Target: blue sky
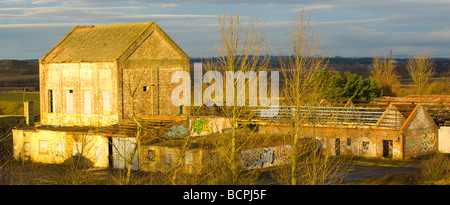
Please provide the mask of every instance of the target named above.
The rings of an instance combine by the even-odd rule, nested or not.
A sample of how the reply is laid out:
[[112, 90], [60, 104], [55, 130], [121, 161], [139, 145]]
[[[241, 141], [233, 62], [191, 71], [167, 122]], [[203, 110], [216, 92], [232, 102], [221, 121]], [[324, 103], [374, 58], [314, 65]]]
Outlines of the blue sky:
[[394, 56], [404, 56], [425, 53], [433, 57], [450, 57], [450, 0], [380, 0], [376, 1], [356, 0], [304, 0], [300, 1], [290, 0], [283, 1], [263, 0], [197, 0], [193, 1], [173, 0], [155, 0], [151, 1], [141, 0], [126, 1], [112, 0], [68, 0], [64, 1], [48, 0], [0, 0], [0, 59], [39, 59], [49, 50], [75, 25], [86, 25], [141, 22], [155, 21], [191, 57], [214, 57], [215, 47], [219, 41], [218, 16], [225, 8], [228, 14], [234, 14], [239, 11], [245, 22], [255, 11], [257, 17], [265, 22], [263, 28], [272, 46], [272, 55], [289, 54], [289, 36], [291, 20], [301, 8], [305, 8], [311, 15], [311, 23], [322, 37], [321, 48], [326, 49], [330, 47], [332, 51], [331, 56], [356, 57], [369, 57], [375, 54], [386, 55], [392, 50]]

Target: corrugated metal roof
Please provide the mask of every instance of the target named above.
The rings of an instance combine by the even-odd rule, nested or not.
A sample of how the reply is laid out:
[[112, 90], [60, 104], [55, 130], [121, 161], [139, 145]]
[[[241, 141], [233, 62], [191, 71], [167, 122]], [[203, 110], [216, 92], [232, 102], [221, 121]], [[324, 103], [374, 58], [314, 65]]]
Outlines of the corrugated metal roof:
[[43, 57], [42, 62], [48, 63], [69, 62], [106, 62], [113, 61], [132, 43], [154, 22], [149, 22], [147, 23], [115, 24], [106, 25], [84, 26], [77, 26], [72, 29], [47, 55]]

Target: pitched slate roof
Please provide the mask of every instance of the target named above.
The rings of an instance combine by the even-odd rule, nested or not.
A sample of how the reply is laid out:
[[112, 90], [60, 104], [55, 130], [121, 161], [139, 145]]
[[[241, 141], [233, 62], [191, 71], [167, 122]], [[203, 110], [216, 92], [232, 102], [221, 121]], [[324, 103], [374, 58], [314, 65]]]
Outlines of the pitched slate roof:
[[155, 22], [149, 22], [145, 23], [117, 24], [88, 26], [76, 26], [51, 50], [41, 59], [41, 62], [47, 63], [72, 62], [107, 62], [116, 60], [139, 36], [151, 26]]

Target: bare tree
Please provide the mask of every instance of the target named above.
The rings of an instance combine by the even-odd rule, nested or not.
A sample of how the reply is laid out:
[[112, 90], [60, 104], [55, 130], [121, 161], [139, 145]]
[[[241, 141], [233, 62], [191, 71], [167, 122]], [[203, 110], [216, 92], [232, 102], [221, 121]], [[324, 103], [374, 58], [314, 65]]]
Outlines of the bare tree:
[[[223, 90], [215, 93], [216, 98], [222, 98], [225, 102], [216, 103], [221, 112], [228, 120], [231, 127], [229, 133], [220, 136], [215, 143], [217, 147], [215, 154], [219, 161], [215, 162], [216, 167], [215, 170], [221, 184], [243, 184], [254, 183], [247, 180], [255, 177], [248, 177], [250, 172], [241, 165], [240, 153], [249, 147], [245, 146], [251, 143], [253, 131], [240, 132], [239, 122], [250, 118], [249, 113], [250, 109], [255, 109], [245, 105], [248, 100], [250, 106], [250, 101], [249, 94], [253, 90], [246, 91], [249, 84], [249, 80], [245, 80], [245, 75], [250, 71], [257, 73], [266, 69], [270, 59], [270, 46], [266, 46], [266, 42], [265, 35], [261, 28], [263, 24], [259, 23], [255, 15], [250, 18], [248, 24], [244, 26], [241, 16], [239, 14], [227, 16], [225, 11], [218, 17], [221, 38], [221, 42], [218, 46], [217, 59], [217, 64], [206, 63], [206, 70], [213, 71], [217, 71], [225, 76], [231, 72], [232, 77], [226, 79], [226, 97], [223, 99]], [[245, 86], [244, 88], [237, 86], [242, 86], [241, 81], [234, 79], [243, 79]], [[235, 88], [241, 89], [235, 92]]]
[[409, 73], [413, 81], [414, 91], [415, 94], [419, 95], [423, 95], [428, 93], [428, 89], [427, 87], [430, 82], [432, 77], [434, 73], [433, 61], [427, 56], [425, 55], [416, 55], [416, 56], [409, 58], [406, 66]]
[[302, 134], [301, 129], [302, 125], [307, 123], [307, 116], [302, 114], [303, 106], [308, 105], [312, 107], [318, 105], [321, 99], [323, 99], [325, 88], [324, 84], [316, 82], [321, 69], [325, 67], [328, 63], [323, 57], [318, 57], [321, 38], [316, 32], [311, 31], [310, 16], [303, 9], [300, 14], [293, 19], [290, 36], [291, 55], [287, 62], [281, 60], [282, 70], [285, 80], [285, 91], [287, 104], [293, 107], [292, 114], [289, 119], [292, 126], [292, 135], [291, 142], [292, 150], [291, 157], [290, 184], [296, 185], [298, 180], [298, 167], [299, 143]]
[[[73, 144], [73, 148], [72, 153], [68, 153], [64, 150], [55, 150], [55, 152], [62, 152], [60, 153], [55, 153], [55, 160], [61, 160], [63, 157], [66, 158], [61, 164], [55, 164], [56, 172], [54, 178], [58, 184], [73, 185], [84, 185], [92, 183], [94, 178], [93, 175], [94, 171], [92, 170], [94, 163], [91, 159], [95, 157], [96, 152], [95, 146], [96, 144], [94, 138], [85, 134], [78, 134], [72, 136], [70, 140]], [[59, 141], [66, 144], [65, 140]], [[71, 157], [64, 157], [68, 154]]]
[[316, 111], [319, 107], [321, 101], [330, 89], [326, 84], [327, 80], [319, 77], [320, 71], [328, 66], [328, 60], [326, 60], [327, 51], [323, 52], [319, 52], [319, 47], [321, 39], [317, 32], [311, 31], [310, 15], [303, 10], [292, 20], [291, 37], [291, 50], [292, 54], [287, 60], [280, 59], [282, 71], [285, 79], [285, 97], [288, 107], [288, 111], [287, 120], [292, 129], [291, 135], [285, 137], [285, 143], [291, 147], [291, 150], [288, 164], [275, 172], [275, 177], [283, 184], [327, 184], [333, 181], [339, 180], [338, 174], [340, 171], [336, 163], [332, 162], [329, 154], [321, 152], [317, 145], [315, 126], [322, 123], [317, 117]]
[[380, 86], [382, 87], [384, 96], [385, 95], [391, 96], [394, 95], [398, 95], [400, 83], [399, 78], [395, 71], [396, 65], [396, 61], [391, 57], [383, 57], [381, 58], [376, 55], [373, 58], [371, 73], [375, 78]]
[[[138, 115], [138, 110], [136, 104], [137, 97], [139, 94], [140, 89], [143, 85], [144, 82], [149, 81], [149, 77], [151, 72], [150, 68], [143, 68], [141, 69], [123, 69], [123, 76], [124, 96], [128, 96], [127, 102], [131, 103], [130, 104], [130, 117], [135, 126], [136, 131], [134, 137], [130, 137], [133, 139], [132, 143], [129, 139], [125, 144], [129, 143], [132, 145], [131, 149], [126, 149], [124, 153], [120, 154], [121, 153], [115, 145], [113, 145], [120, 157], [125, 163], [125, 177], [118, 183], [125, 184], [130, 184], [131, 180], [132, 168], [135, 164], [138, 157], [138, 151], [140, 150], [143, 136], [144, 132], [146, 129]], [[155, 139], [156, 137], [152, 130], [148, 128], [146, 134], [151, 137], [147, 137], [148, 142]]]

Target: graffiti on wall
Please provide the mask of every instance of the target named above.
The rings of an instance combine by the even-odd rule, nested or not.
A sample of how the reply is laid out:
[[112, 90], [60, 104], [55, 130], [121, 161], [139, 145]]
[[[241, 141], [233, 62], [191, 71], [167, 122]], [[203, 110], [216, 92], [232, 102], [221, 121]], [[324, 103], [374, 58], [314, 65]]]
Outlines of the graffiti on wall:
[[418, 154], [437, 150], [437, 139], [435, 135], [435, 133], [428, 133], [426, 134], [422, 134], [410, 136], [406, 136], [405, 139], [405, 153], [406, 155], [413, 154]]
[[195, 119], [193, 124], [194, 128], [194, 132], [198, 134], [199, 134], [204, 131], [209, 131], [211, 130], [209, 126], [209, 120], [204, 118], [199, 118], [201, 119]]
[[291, 152], [291, 148], [290, 145], [280, 146], [265, 148], [254, 149], [246, 151], [241, 152], [241, 165], [249, 169], [260, 168], [270, 167], [280, 165], [285, 163], [289, 160], [289, 156]]
[[188, 134], [188, 130], [187, 132], [186, 128], [182, 125], [175, 126], [177, 125], [172, 125], [167, 133], [166, 137], [172, 138], [173, 137], [180, 137], [185, 136]]

